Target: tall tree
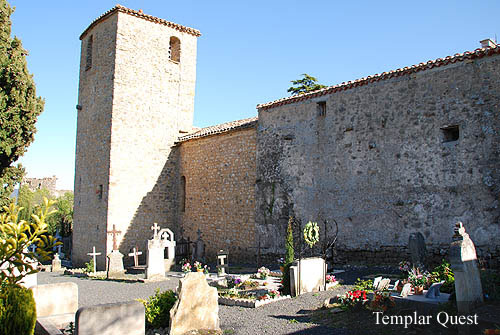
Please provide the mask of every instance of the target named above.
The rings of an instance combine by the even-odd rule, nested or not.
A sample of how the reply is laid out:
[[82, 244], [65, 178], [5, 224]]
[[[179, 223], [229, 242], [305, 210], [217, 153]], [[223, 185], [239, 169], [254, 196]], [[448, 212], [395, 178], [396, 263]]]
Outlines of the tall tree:
[[26, 60], [27, 51], [23, 48], [20, 40], [16, 37], [11, 38], [11, 22], [10, 17], [14, 10], [10, 6], [6, 0], [0, 0], [0, 208], [9, 202], [9, 197], [13, 190], [15, 185], [20, 182], [24, 174], [24, 170], [20, 164], [12, 166], [13, 162], [17, 161], [24, 153], [34, 139], [36, 119], [43, 110], [44, 102], [42, 98], [36, 96], [36, 90], [32, 75], [28, 72]]
[[291, 83], [294, 85], [288, 89], [287, 92], [291, 93], [293, 95], [297, 95], [321, 89], [327, 86], [318, 83], [316, 78], [311, 76], [307, 74], [301, 74], [304, 78], [296, 80], [292, 80]]

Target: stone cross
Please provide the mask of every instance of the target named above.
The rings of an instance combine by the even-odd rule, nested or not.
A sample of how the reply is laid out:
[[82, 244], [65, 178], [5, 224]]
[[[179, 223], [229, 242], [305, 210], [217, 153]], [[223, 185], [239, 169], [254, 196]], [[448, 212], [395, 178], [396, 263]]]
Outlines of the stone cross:
[[59, 244], [61, 245], [59, 245], [55, 248], [57, 248], [57, 254], [62, 255], [62, 251], [61, 251], [63, 247], [63, 245]]
[[455, 275], [455, 287], [457, 307], [459, 313], [463, 314], [467, 314], [475, 307], [483, 302], [483, 294], [479, 271], [477, 264], [477, 259], [476, 250], [473, 241], [471, 240], [462, 223], [458, 222], [455, 227], [453, 238], [449, 251], [449, 255], [451, 267]]
[[217, 255], [217, 263], [218, 263], [217, 267], [220, 272], [221, 277], [222, 276], [226, 275], [225, 268], [228, 267], [228, 264], [226, 264], [227, 256], [228, 256], [227, 253], [222, 250], [221, 249]]
[[155, 231], [154, 232], [154, 238], [157, 238], [158, 232], [160, 229], [160, 228], [156, 222], [155, 222], [153, 226], [152, 225], [151, 230]]
[[143, 254], [141, 253], [143, 252], [138, 251], [138, 249], [139, 248], [135, 247], [133, 248], [133, 252], [128, 254], [128, 256], [134, 257], [134, 265], [136, 268], [139, 264], [138, 263], [138, 256]]
[[37, 246], [35, 244], [31, 244], [28, 248], [29, 251], [33, 253], [35, 253]]
[[95, 246], [93, 246], [93, 251], [92, 253], [88, 253], [86, 254], [93, 257], [93, 271], [95, 274], [96, 270], [96, 257], [97, 255], [101, 255], [101, 253], [96, 253]]
[[107, 231], [108, 234], [112, 234], [113, 236], [113, 250], [118, 250], [116, 237], [117, 235], [122, 233], [121, 231], [117, 231], [116, 228], [115, 224], [113, 224], [113, 230], [109, 231]]

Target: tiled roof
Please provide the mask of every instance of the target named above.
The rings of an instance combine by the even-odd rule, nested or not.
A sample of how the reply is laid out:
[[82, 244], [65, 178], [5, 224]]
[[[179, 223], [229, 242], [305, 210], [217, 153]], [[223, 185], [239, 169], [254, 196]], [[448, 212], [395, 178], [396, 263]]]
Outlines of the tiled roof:
[[133, 10], [117, 4], [116, 6], [103, 14], [93, 21], [89, 26], [80, 36], [80, 41], [84, 38], [88, 31], [92, 29], [96, 25], [100, 22], [104, 20], [116, 12], [120, 12], [124, 13], [144, 19], [149, 21], [167, 26], [182, 32], [188, 33], [197, 37], [201, 36], [200, 31], [192, 28], [187, 27], [171, 22], [165, 20], [160, 18], [149, 15], [143, 13], [142, 10], [138, 11]]
[[230, 131], [235, 130], [250, 128], [256, 126], [258, 118], [256, 116], [251, 118], [243, 119], [229, 122], [213, 126], [202, 128], [192, 133], [182, 136], [178, 138], [177, 143], [183, 142], [189, 140], [208, 136], [222, 133]]
[[479, 48], [472, 52], [467, 51], [467, 52], [433, 60], [415, 65], [377, 74], [352, 81], [344, 82], [340, 84], [323, 88], [319, 90], [295, 96], [280, 99], [266, 103], [257, 105], [258, 109], [266, 110], [272, 108], [297, 102], [302, 101], [332, 93], [353, 88], [375, 82], [418, 72], [458, 62], [489, 56], [496, 54], [500, 54], [500, 46], [498, 45], [493, 48]]

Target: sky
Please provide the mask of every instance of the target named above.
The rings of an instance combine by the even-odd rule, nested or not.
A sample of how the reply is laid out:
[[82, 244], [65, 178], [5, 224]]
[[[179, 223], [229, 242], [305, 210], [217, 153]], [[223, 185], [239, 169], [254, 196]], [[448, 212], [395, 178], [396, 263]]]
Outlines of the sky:
[[[500, 37], [500, 0], [460, 1], [344, 1], [322, 0], [310, 1], [254, 0], [250, 1], [202, 0], [121, 0], [120, 5], [136, 10], [142, 9], [144, 13], [200, 30], [202, 34], [198, 39], [197, 72], [194, 125], [200, 127], [256, 116], [256, 105], [288, 96], [287, 90], [291, 85], [290, 81], [305, 73], [316, 77], [320, 83], [328, 86], [478, 48], [482, 39]], [[45, 177], [57, 175], [57, 189], [73, 189], [76, 134], [80, 47], [79, 36], [93, 20], [116, 5], [117, 1], [99, 0], [74, 1], [60, 0], [37, 1], [21, 0], [9, 0], [10, 5], [17, 8], [12, 16], [12, 34], [18, 37], [29, 52], [27, 59], [29, 71], [33, 74], [37, 89], [37, 94], [45, 99], [45, 108], [38, 120], [35, 140], [20, 161], [26, 169], [28, 177]]]

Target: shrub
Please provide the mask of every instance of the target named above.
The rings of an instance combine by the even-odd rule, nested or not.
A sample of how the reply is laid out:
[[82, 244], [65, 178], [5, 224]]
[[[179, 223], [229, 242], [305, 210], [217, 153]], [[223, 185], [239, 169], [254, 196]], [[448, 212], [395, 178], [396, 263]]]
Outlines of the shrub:
[[288, 295], [291, 294], [290, 283], [290, 275], [289, 270], [291, 265], [294, 260], [293, 236], [293, 232], [292, 225], [293, 217], [290, 217], [289, 222], [288, 220], [287, 234], [285, 243], [286, 251], [283, 268], [282, 285], [281, 290], [284, 295]]
[[359, 278], [358, 277], [356, 281], [354, 284], [354, 289], [357, 290], [363, 290], [369, 292], [373, 292], [373, 280], [367, 279], [369, 280], [362, 280]]
[[146, 324], [146, 328], [150, 329], [155, 328], [163, 328], [168, 327], [170, 320], [170, 310], [176, 302], [177, 298], [176, 294], [171, 290], [160, 292], [160, 289], [156, 289], [155, 295], [149, 297], [148, 300], [138, 299], [137, 300], [144, 304], [145, 308]]
[[454, 278], [454, 274], [450, 266], [450, 264], [443, 259], [442, 264], [434, 268], [434, 271], [431, 272], [431, 281], [436, 282], [445, 281], [441, 287], [440, 291], [447, 293], [452, 293], [454, 290], [454, 284], [455, 280]]
[[84, 272], [87, 273], [93, 273], [94, 269], [94, 261], [92, 257], [89, 262], [85, 263], [85, 267]]
[[29, 335], [33, 334], [36, 321], [36, 306], [32, 291], [26, 288], [15, 285], [2, 285], [2, 288], [0, 292], [0, 334], [6, 334]]

